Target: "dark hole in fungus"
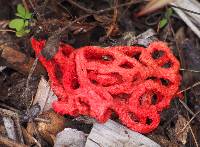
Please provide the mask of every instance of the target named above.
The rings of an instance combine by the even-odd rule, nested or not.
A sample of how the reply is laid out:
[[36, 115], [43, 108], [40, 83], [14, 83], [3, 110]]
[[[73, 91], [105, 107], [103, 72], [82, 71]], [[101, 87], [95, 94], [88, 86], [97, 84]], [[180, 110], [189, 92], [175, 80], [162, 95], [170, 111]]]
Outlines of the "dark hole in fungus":
[[141, 53], [142, 52], [139, 52], [132, 55], [134, 56], [131, 56], [137, 60], [139, 60]]
[[55, 67], [54, 66], [55, 71], [55, 75], [59, 82], [61, 83], [62, 82], [63, 74], [59, 65], [55, 63], [54, 65]]
[[147, 116], [146, 123], [146, 124], [150, 125], [152, 123], [152, 119], [151, 119], [148, 117]]
[[[68, 50], [64, 49], [63, 48], [62, 53], [65, 57], [69, 57], [69, 56], [71, 52]], [[59, 46], [62, 47], [64, 47], [64, 45]]]
[[95, 80], [90, 80], [92, 84], [97, 85], [99, 83]]
[[136, 116], [136, 115], [131, 112], [128, 113], [128, 114], [131, 120], [133, 120], [135, 122], [139, 123], [139, 120]]
[[137, 75], [136, 77], [135, 75], [132, 79], [132, 83], [136, 82], [138, 79]]
[[153, 94], [152, 98], [151, 99], [151, 104], [153, 105], [157, 104], [158, 100], [158, 98], [156, 94]]
[[170, 81], [166, 79], [162, 78], [160, 78], [160, 80], [162, 84], [162, 85], [167, 86], [169, 85]]
[[120, 65], [120, 67], [128, 69], [130, 69], [134, 67], [132, 63], [126, 61], [126, 62]]
[[162, 64], [162, 68], [168, 68], [172, 67], [172, 63], [170, 61], [168, 62], [163, 65]]
[[89, 51], [85, 53], [85, 57], [87, 60], [88, 61], [100, 61], [102, 63], [108, 63], [114, 60], [114, 57], [112, 55], [100, 53], [95, 53], [94, 55], [93, 51]]
[[152, 53], [152, 57], [153, 59], [157, 59], [163, 56], [164, 55], [164, 51], [158, 50], [157, 50]]
[[104, 55], [101, 57], [103, 61], [113, 61], [114, 60], [112, 56], [110, 55]]
[[131, 95], [126, 93], [119, 93], [121, 94], [113, 95], [112, 94], [113, 97], [121, 100], [125, 100], [129, 99]]
[[80, 85], [77, 79], [76, 79], [72, 80], [72, 81], [71, 85], [74, 90], [79, 88], [80, 86]]
[[79, 102], [81, 106], [82, 107], [86, 109], [88, 111], [89, 111], [90, 107], [86, 102], [82, 101], [81, 97], [80, 99], [79, 97]]
[[158, 78], [151, 76], [153, 77], [149, 77], [145, 80], [153, 80], [153, 81], [157, 79]]

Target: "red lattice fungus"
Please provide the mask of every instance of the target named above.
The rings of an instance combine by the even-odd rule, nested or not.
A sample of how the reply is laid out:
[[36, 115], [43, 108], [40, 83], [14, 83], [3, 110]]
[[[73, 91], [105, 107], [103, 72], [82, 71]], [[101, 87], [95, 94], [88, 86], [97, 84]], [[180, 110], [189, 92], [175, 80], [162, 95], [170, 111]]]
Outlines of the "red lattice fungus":
[[176, 94], [179, 88], [181, 77], [179, 74], [179, 63], [164, 42], [154, 42], [150, 44], [148, 48], [129, 46], [121, 46], [109, 47], [104, 49], [96, 46], [87, 46], [74, 50], [71, 46], [61, 43], [58, 51], [51, 60], [46, 60], [40, 53], [45, 44], [45, 41], [38, 41], [34, 39], [31, 39], [33, 48], [35, 51], [41, 62], [47, 70], [51, 83], [51, 87], [59, 99], [52, 104], [55, 111], [61, 114], [66, 114], [74, 116], [81, 115], [88, 115], [96, 119], [100, 122], [104, 122], [110, 118], [112, 112], [114, 112], [118, 115], [121, 122], [133, 130], [143, 133], [147, 133], [155, 129], [158, 125], [160, 121], [160, 117], [159, 113], [165, 108], [169, 106], [171, 100]]

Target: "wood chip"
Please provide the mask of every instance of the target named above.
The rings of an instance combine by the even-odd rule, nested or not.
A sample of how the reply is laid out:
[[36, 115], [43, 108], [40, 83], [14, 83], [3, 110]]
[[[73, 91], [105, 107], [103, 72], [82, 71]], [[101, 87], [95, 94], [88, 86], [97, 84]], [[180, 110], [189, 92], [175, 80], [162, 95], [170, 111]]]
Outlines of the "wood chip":
[[[2, 58], [6, 65], [7, 66], [23, 74], [29, 74], [29, 73], [34, 62], [34, 58], [27, 58], [27, 56], [25, 54], [14, 49], [5, 45], [1, 45], [0, 48], [0, 53], [2, 50], [2, 54], [1, 52], [0, 57]], [[40, 63], [38, 63], [35, 70], [33, 74], [36, 75], [41, 75], [41, 74], [45, 75], [46, 73], [46, 72], [43, 67]]]
[[63, 131], [57, 134], [56, 139], [54, 146], [55, 147], [83, 147], [85, 146], [86, 138], [84, 133], [75, 129], [67, 128], [66, 127]]

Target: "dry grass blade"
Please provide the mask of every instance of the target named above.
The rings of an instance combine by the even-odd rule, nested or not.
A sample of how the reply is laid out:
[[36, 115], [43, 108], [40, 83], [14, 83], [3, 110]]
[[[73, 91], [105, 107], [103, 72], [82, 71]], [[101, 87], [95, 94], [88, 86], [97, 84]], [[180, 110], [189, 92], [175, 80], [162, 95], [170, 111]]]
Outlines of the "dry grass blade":
[[137, 16], [141, 16], [156, 10], [163, 7], [171, 2], [175, 1], [173, 0], [152, 0], [144, 7], [143, 8], [137, 15]]

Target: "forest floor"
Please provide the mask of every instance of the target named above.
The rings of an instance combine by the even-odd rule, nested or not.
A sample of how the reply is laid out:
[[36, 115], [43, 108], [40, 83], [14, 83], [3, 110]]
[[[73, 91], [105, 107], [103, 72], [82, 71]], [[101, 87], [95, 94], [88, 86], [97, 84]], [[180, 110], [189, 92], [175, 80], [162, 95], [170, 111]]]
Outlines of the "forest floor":
[[[128, 1], [116, 0], [103, 0], [95, 1], [87, 0], [83, 1], [61, 0], [56, 1], [52, 0], [8, 0], [6, 1], [0, 1], [0, 90], [0, 109], [13, 111], [19, 115], [19, 125], [22, 127], [23, 137], [25, 133], [27, 138], [33, 138], [31, 142], [24, 141], [27, 146], [53, 146], [54, 140], [57, 133], [67, 126], [82, 131], [87, 134], [91, 131], [92, 124], [87, 124], [83, 121], [75, 121], [73, 117], [69, 116], [59, 116], [52, 111], [45, 112], [39, 115], [37, 108], [33, 103], [41, 77], [45, 78], [48, 81], [47, 73], [36, 59], [34, 51], [31, 46], [30, 38], [33, 37], [42, 39], [46, 39], [50, 38], [48, 43], [50, 47], [56, 46], [56, 43], [61, 42], [69, 44], [75, 48], [91, 45], [106, 47], [120, 45], [135, 45], [134, 38], [152, 28], [156, 33], [155, 37], [160, 40], [166, 42], [180, 62], [181, 66], [180, 73], [182, 77], [180, 88], [183, 94], [184, 99], [173, 99], [169, 108], [165, 110], [161, 113], [161, 121], [157, 129], [145, 135], [162, 146], [181, 146], [194, 147], [200, 144], [200, 85], [200, 40], [193, 32], [172, 9], [170, 5], [136, 18], [136, 14], [142, 9], [146, 2], [139, 0], [132, 4]], [[24, 25], [20, 26], [13, 26], [9, 28], [9, 21], [17, 18], [16, 13], [18, 4], [22, 4], [29, 12], [32, 17], [22, 18]], [[3, 111], [0, 110], [0, 133], [4, 138], [0, 137], [0, 143], [8, 146], [12, 146], [12, 141], [7, 139], [6, 131], [3, 119]], [[52, 117], [56, 123], [47, 126], [47, 130], [41, 131], [40, 121], [44, 121], [47, 116]], [[34, 129], [29, 126], [34, 126], [37, 130], [35, 135]], [[52, 135], [50, 140], [48, 134], [50, 131]], [[18, 27], [22, 28], [17, 31], [14, 29]], [[37, 67], [33, 66], [37, 61]], [[24, 146], [18, 142], [18, 146]]]

